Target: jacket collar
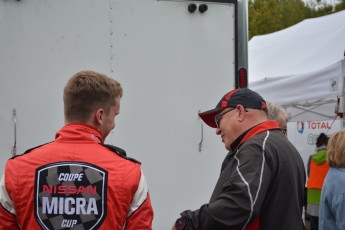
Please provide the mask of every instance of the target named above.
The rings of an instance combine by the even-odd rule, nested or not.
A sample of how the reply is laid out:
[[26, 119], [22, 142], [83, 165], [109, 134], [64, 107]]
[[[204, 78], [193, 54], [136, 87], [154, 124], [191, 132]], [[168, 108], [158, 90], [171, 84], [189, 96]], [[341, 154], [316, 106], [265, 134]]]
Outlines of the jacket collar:
[[230, 147], [232, 151], [233, 152], [234, 152], [247, 140], [253, 136], [265, 131], [275, 129], [280, 129], [280, 128], [275, 120], [268, 120], [253, 127], [243, 133], [232, 143]]
[[101, 133], [96, 129], [95, 128], [84, 123], [69, 123], [56, 133], [55, 138], [56, 141], [91, 141], [99, 143], [103, 143], [103, 139]]

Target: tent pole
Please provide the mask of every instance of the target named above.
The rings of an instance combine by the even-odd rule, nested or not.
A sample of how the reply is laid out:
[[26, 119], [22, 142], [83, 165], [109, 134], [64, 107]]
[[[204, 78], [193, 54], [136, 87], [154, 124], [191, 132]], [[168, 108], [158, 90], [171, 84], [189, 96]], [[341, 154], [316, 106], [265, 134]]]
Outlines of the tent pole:
[[[343, 80], [342, 78], [343, 82], [342, 87], [343, 87], [342, 90], [341, 103], [342, 107], [341, 108], [341, 113], [342, 111], [344, 116], [345, 103], [344, 99], [345, 95], [344, 96], [345, 88], [345, 50], [344, 52], [344, 59], [342, 61], [342, 72]], [[344, 129], [345, 125], [345, 120], [343, 115], [341, 118], [340, 127], [341, 132]]]
[[[345, 126], [345, 120], [343, 115], [341, 118], [340, 127], [341, 132], [344, 128]], [[344, 96], [345, 95], [340, 96], [342, 97], [342, 112], [345, 112], [343, 111], [345, 107]]]

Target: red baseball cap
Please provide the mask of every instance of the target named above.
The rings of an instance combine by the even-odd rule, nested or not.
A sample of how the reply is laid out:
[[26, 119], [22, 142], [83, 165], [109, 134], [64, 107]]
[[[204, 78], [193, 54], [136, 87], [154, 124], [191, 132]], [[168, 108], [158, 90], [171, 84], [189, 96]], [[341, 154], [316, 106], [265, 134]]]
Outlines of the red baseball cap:
[[229, 107], [234, 108], [238, 105], [242, 105], [245, 108], [249, 108], [263, 110], [267, 112], [267, 108], [265, 100], [257, 93], [247, 88], [239, 88], [231, 91], [224, 95], [214, 109], [209, 110], [201, 113], [199, 113], [200, 118], [209, 126], [213, 128], [217, 128], [215, 121], [215, 116], [220, 112]]

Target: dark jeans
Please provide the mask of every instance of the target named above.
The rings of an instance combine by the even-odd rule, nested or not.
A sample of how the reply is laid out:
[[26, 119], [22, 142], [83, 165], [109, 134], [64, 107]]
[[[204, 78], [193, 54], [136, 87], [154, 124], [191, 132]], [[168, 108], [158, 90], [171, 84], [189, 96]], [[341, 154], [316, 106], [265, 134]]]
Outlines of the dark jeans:
[[309, 216], [310, 220], [310, 230], [318, 230], [318, 224], [319, 218], [315, 216]]

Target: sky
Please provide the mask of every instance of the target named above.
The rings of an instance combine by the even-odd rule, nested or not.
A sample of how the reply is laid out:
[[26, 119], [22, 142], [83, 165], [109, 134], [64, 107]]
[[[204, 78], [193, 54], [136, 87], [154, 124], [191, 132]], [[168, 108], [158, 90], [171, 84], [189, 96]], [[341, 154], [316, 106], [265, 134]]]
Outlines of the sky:
[[314, 5], [315, 7], [325, 5], [334, 5], [340, 2], [339, 0], [321, 0], [320, 3], [317, 3], [317, 0], [303, 0], [306, 4], [310, 5]]

